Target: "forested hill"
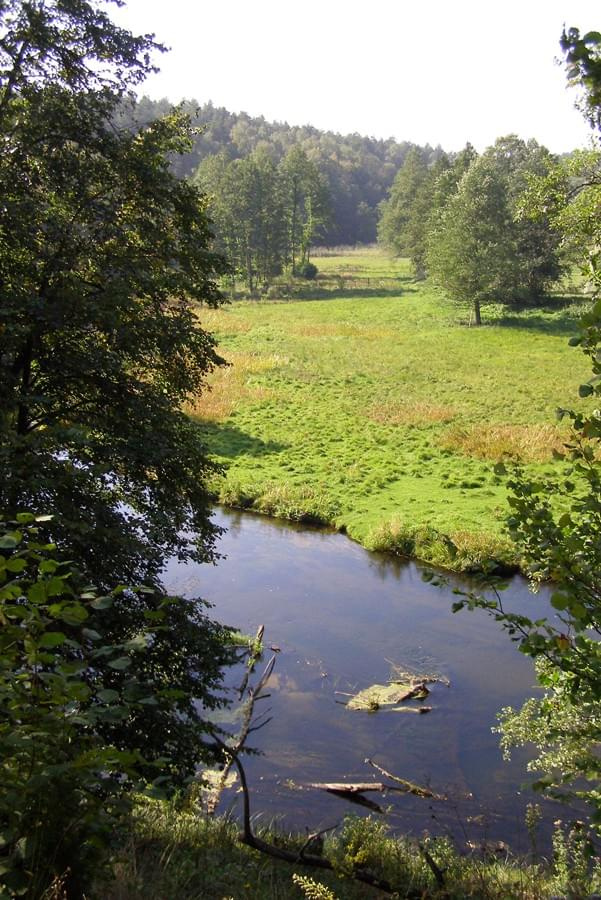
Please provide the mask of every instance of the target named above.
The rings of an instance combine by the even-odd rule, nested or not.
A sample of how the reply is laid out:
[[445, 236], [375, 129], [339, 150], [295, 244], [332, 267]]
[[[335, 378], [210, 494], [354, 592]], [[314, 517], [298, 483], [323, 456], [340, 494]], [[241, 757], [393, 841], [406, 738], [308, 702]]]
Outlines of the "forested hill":
[[[174, 161], [174, 168], [180, 176], [192, 175], [201, 161], [209, 155], [225, 152], [231, 159], [245, 157], [259, 147], [267, 149], [277, 164], [292, 146], [300, 145], [318, 166], [329, 188], [331, 217], [318, 242], [325, 245], [368, 243], [376, 240], [377, 206], [386, 196], [397, 172], [414, 144], [407, 141], [399, 142], [391, 138], [384, 140], [362, 136], [358, 134], [342, 135], [309, 126], [291, 126], [286, 123], [268, 122], [262, 117], [253, 117], [243, 112], [236, 114], [209, 102], [201, 106], [194, 100], [183, 102], [184, 109], [192, 114], [194, 123], [200, 129], [194, 140], [194, 151]], [[143, 124], [168, 112], [173, 104], [167, 99], [155, 101], [143, 96], [133, 108], [125, 107], [121, 114], [122, 124], [128, 125], [133, 121]], [[426, 163], [434, 162], [443, 152], [441, 148], [427, 145], [421, 149]]]

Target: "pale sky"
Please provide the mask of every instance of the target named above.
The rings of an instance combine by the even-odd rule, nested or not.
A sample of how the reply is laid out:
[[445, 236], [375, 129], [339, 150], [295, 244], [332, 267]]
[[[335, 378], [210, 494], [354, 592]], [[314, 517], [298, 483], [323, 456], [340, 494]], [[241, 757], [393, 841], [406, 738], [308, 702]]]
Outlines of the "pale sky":
[[147, 80], [141, 91], [155, 98], [210, 100], [217, 106], [295, 125], [311, 124], [321, 129], [438, 145], [449, 151], [460, 149], [469, 139], [480, 151], [500, 136], [513, 132], [526, 139], [535, 138], [556, 153], [587, 144], [591, 132], [574, 106], [576, 91], [567, 89], [564, 68], [555, 62], [560, 55], [559, 40], [563, 25], [601, 31], [601, 1], [593, 0], [345, 0], [127, 0], [124, 9], [109, 8], [112, 18], [136, 33], [154, 32], [157, 39], [172, 49], [158, 60], [162, 73]]

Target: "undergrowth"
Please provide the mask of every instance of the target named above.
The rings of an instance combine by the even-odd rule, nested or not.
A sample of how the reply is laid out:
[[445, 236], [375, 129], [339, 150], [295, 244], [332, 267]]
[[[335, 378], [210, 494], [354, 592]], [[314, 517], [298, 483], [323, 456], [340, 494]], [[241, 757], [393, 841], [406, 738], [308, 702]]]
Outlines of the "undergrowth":
[[[322, 852], [334, 865], [334, 872], [283, 863], [240, 844], [237, 825], [227, 817], [209, 818], [188, 807], [181, 808], [161, 801], [143, 800], [138, 804], [128, 842], [113, 858], [112, 880], [97, 886], [96, 896], [108, 900], [164, 900], [171, 897], [180, 900], [283, 900], [287, 898], [323, 898], [339, 900], [384, 896], [381, 892], [353, 880], [353, 872], [364, 868], [390, 883], [396, 897], [498, 900], [543, 900], [557, 890], [570, 897], [585, 896], [599, 887], [599, 869], [574, 830], [556, 830], [554, 860], [550, 863], [513, 858], [507, 850], [499, 855], [498, 848], [459, 851], [448, 838], [424, 836], [421, 840], [390, 835], [385, 824], [371, 817], [348, 816], [336, 833], [326, 835]], [[307, 844], [305, 835], [262, 830], [262, 837], [289, 849]], [[428, 855], [443, 876], [444, 884], [440, 885], [427, 859]]]

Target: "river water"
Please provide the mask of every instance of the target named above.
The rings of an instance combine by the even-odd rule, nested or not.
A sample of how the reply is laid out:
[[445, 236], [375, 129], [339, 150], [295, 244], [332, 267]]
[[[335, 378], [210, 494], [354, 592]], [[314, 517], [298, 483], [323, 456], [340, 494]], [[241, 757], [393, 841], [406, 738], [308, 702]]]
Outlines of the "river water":
[[[518, 751], [510, 763], [503, 761], [493, 728], [499, 708], [518, 705], [535, 691], [532, 665], [484, 611], [451, 613], [452, 591], [437, 589], [422, 581], [420, 567], [366, 551], [343, 535], [298, 528], [272, 519], [218, 510], [215, 521], [227, 528], [219, 549], [227, 557], [214, 566], [170, 563], [163, 580], [170, 591], [201, 597], [214, 603], [213, 618], [251, 634], [263, 623], [266, 645], [280, 648], [270, 684], [270, 698], [261, 702], [260, 711], [270, 710], [271, 722], [252, 736], [251, 745], [262, 752], [246, 759], [246, 771], [253, 793], [253, 811], [269, 822], [276, 817], [283, 827], [318, 828], [333, 824], [348, 812], [362, 812], [361, 808], [319, 790], [298, 788], [310, 782], [380, 780], [380, 776], [364, 762], [368, 758], [401, 777], [427, 785], [448, 798], [441, 802], [404, 795], [367, 795], [388, 810], [387, 819], [393, 828], [410, 832], [448, 833], [461, 840], [505, 840], [515, 852], [529, 849], [523, 818], [526, 804], [537, 799], [525, 785], [527, 751]], [[433, 708], [429, 715], [351, 711], [344, 706], [348, 693], [387, 681], [392, 664], [409, 670], [438, 673], [448, 679], [449, 685], [435, 684], [427, 701]], [[548, 611], [546, 594], [532, 596], [523, 580], [514, 579], [503, 603], [534, 618]], [[542, 808], [548, 822], [566, 811], [549, 803]], [[224, 802], [239, 803], [233, 793]]]

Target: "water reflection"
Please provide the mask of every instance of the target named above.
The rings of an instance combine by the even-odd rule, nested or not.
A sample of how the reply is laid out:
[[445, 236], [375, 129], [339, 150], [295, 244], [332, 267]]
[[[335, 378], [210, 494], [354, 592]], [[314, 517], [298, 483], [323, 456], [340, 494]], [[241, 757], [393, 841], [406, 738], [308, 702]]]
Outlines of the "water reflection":
[[[261, 517], [218, 511], [217, 522], [229, 529], [219, 547], [226, 556], [216, 567], [170, 564], [164, 579], [171, 590], [208, 599], [215, 605], [214, 617], [252, 633], [263, 623], [267, 642], [281, 647], [271, 686], [272, 722], [252, 737], [263, 755], [247, 759], [248, 778], [254, 787], [254, 810], [270, 817], [282, 814], [286, 825], [318, 827], [357, 809], [330, 795], [290, 787], [312, 781], [368, 780], [374, 774], [363, 762], [368, 757], [401, 777], [430, 784], [437, 792], [449, 794], [450, 800], [442, 804], [407, 796], [385, 799], [393, 804], [392, 821], [405, 830], [449, 831], [456, 836], [510, 840], [514, 849], [528, 849], [522, 814], [532, 795], [519, 789], [525, 777], [526, 752], [518, 752], [510, 765], [502, 761], [497, 736], [490, 732], [501, 706], [518, 706], [533, 690], [532, 662], [519, 654], [495, 622], [483, 612], [452, 614], [452, 594], [423, 583], [418, 566], [370, 553], [340, 534], [296, 528]], [[429, 702], [433, 713], [421, 716], [380, 711], [373, 715], [346, 710], [343, 695], [388, 679], [391, 663], [403, 668], [441, 673], [452, 686], [435, 685]], [[533, 597], [523, 581], [515, 580], [504, 598], [515, 609], [536, 618], [548, 611], [545, 593]], [[557, 816], [557, 807], [547, 810], [549, 820]]]

